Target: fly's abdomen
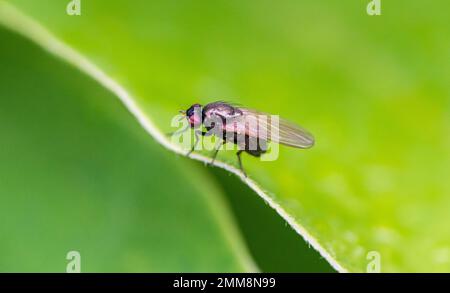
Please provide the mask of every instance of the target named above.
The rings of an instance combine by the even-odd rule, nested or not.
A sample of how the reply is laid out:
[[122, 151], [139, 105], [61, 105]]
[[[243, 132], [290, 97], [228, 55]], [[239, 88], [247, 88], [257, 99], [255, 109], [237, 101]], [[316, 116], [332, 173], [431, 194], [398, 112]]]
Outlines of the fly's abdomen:
[[228, 142], [231, 142], [237, 145], [239, 149], [245, 151], [250, 154], [254, 156], [258, 157], [267, 151], [267, 141], [246, 135], [241, 135], [235, 132], [224, 132], [224, 137], [222, 138]]

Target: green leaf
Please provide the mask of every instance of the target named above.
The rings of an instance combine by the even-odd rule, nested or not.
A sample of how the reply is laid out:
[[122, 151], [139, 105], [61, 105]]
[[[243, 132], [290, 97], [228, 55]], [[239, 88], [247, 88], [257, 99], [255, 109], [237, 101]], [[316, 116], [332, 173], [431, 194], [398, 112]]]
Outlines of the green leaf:
[[309, 273], [314, 272], [336, 272], [324, 258], [320, 257], [319, 253], [299, 236], [276, 211], [271, 208], [255, 194], [253, 190], [243, 184], [238, 177], [232, 175], [225, 170], [218, 168], [214, 168], [211, 173], [216, 177], [216, 181], [224, 190], [245, 241], [258, 266], [262, 272], [292, 272], [296, 273], [303, 272]]
[[0, 271], [65, 272], [68, 252], [75, 250], [81, 254], [81, 272], [205, 272], [252, 271], [256, 270], [228, 213], [228, 207], [223, 201], [220, 189], [208, 180], [207, 174], [186, 159], [177, 159], [153, 142], [119, 101], [96, 82], [44, 52], [33, 44], [0, 28], [0, 78], [2, 85], [0, 89], [0, 233], [2, 237], [0, 244]]
[[[222, 153], [216, 165], [237, 174], [252, 188], [339, 271], [366, 271], [372, 250], [380, 254], [382, 271], [450, 271], [449, 196], [450, 153], [449, 48], [448, 1], [436, 1], [425, 7], [423, 1], [411, 0], [408, 4], [383, 2], [382, 16], [367, 16], [365, 3], [334, 1], [284, 1], [276, 4], [272, 1], [132, 1], [83, 1], [82, 16], [68, 16], [65, 12], [66, 1], [13, 1], [18, 10], [2, 4], [0, 15], [3, 23], [33, 40], [49, 51], [76, 66], [116, 94], [152, 136], [165, 147], [181, 153], [180, 146], [172, 144], [162, 133], [170, 130], [170, 120], [177, 111], [197, 102], [204, 104], [220, 98], [283, 116], [310, 129], [317, 139], [316, 147], [305, 151], [281, 147], [277, 161], [264, 162], [248, 157], [242, 158], [250, 178], [244, 178], [237, 168], [234, 154]], [[207, 161], [205, 154], [196, 154], [193, 158]]]

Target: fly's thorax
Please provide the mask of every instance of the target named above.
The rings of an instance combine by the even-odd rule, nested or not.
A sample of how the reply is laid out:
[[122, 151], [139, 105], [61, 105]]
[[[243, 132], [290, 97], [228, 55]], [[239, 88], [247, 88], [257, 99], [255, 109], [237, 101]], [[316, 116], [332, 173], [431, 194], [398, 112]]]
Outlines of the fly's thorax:
[[216, 103], [211, 103], [207, 105], [203, 108], [202, 114], [204, 119], [213, 117], [215, 116], [219, 116], [226, 119], [238, 115], [242, 114], [242, 113], [238, 108], [234, 107], [231, 105], [221, 102], [214, 102]]

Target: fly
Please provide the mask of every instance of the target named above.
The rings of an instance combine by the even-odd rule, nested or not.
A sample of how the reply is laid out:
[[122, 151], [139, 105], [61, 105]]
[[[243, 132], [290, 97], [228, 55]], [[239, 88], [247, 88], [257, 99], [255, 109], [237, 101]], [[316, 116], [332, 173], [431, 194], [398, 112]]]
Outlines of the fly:
[[[245, 177], [247, 177], [242, 164], [241, 153], [245, 152], [255, 157], [259, 157], [267, 151], [267, 145], [270, 141], [292, 147], [304, 149], [314, 146], [314, 137], [310, 133], [299, 126], [284, 119], [262, 112], [221, 101], [217, 101], [203, 106], [199, 104], [194, 104], [185, 111], [180, 111], [188, 121], [190, 128], [195, 129], [195, 140], [191, 149], [187, 154], [188, 157], [195, 149], [199, 141], [199, 136], [207, 136], [214, 135], [222, 139], [214, 150], [210, 163], [213, 164], [219, 150], [222, 145], [228, 142], [234, 143], [238, 146], [237, 157], [239, 166]], [[203, 126], [206, 131], [201, 130]]]

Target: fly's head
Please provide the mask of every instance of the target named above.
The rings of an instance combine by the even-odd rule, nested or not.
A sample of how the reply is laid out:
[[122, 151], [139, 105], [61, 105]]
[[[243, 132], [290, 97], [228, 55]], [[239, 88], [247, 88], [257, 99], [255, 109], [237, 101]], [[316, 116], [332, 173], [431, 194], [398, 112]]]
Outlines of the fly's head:
[[187, 120], [189, 121], [191, 129], [192, 128], [196, 128], [202, 124], [202, 106], [199, 104], [193, 104], [192, 106], [188, 108], [185, 112], [183, 111], [182, 113], [186, 115]]

